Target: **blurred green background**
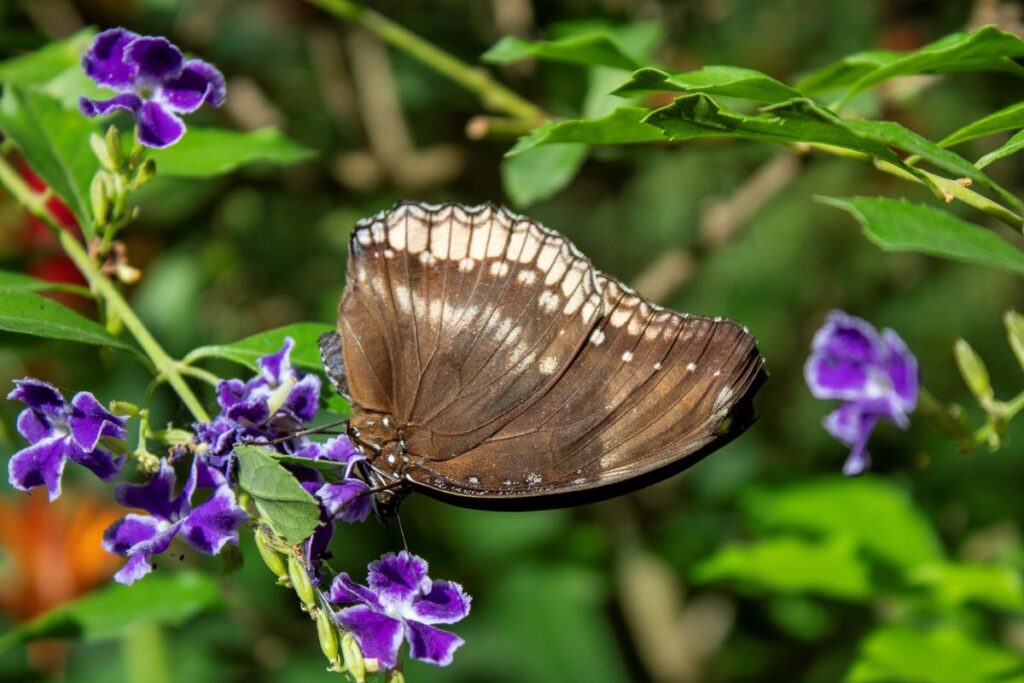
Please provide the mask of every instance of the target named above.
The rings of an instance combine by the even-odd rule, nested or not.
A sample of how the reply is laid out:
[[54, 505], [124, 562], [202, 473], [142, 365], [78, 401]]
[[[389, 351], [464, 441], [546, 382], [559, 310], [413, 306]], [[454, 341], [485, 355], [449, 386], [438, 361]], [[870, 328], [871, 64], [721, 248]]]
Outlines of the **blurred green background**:
[[[1021, 587], [1022, 431], [1017, 424], [1002, 451], [964, 454], [918, 418], [907, 433], [883, 424], [872, 439], [873, 472], [853, 482], [837, 476], [847, 451], [819, 426], [831, 406], [811, 398], [801, 376], [811, 337], [829, 310], [836, 307], [898, 331], [917, 355], [924, 384], [939, 398], [973, 407], [950, 352], [955, 338], [965, 337], [988, 362], [999, 395], [1019, 391], [1021, 371], [1005, 343], [1001, 313], [1024, 304], [1019, 281], [1008, 275], [919, 256], [884, 254], [870, 244], [847, 214], [814, 202], [813, 195], [907, 195], [909, 186], [850, 160], [798, 156], [759, 144], [709, 143], [598, 149], [564, 191], [520, 209], [566, 234], [602, 269], [682, 310], [739, 319], [757, 335], [771, 375], [759, 398], [760, 420], [744, 437], [681, 476], [622, 499], [569, 510], [518, 514], [466, 511], [414, 495], [402, 509], [410, 548], [430, 561], [433, 575], [460, 581], [475, 598], [472, 616], [454, 629], [468, 641], [448, 670], [408, 663], [409, 681], [950, 681], [1024, 681], [1024, 592]], [[0, 56], [17, 55], [91, 24], [162, 35], [219, 66], [228, 77], [228, 104], [190, 119], [245, 130], [273, 124], [316, 152], [316, 160], [282, 170], [256, 169], [205, 182], [159, 179], [144, 189], [141, 220], [125, 236], [133, 263], [145, 271], [130, 300], [173, 355], [297, 321], [331, 322], [344, 281], [346, 239], [355, 221], [401, 199], [510, 203], [498, 169], [512, 138], [467, 139], [465, 125], [482, 110], [475, 98], [416, 62], [299, 0], [8, 0], [0, 5]], [[563, 21], [654, 22], [663, 34], [654, 53], [660, 63], [682, 70], [713, 63], [747, 66], [787, 81], [851, 52], [878, 47], [908, 50], [962, 28], [995, 21], [1020, 33], [1020, 4], [979, 1], [783, 0], [390, 1], [373, 7], [471, 64], [502, 35], [555, 35]], [[140, 681], [163, 660], [167, 681], [327, 682], [314, 630], [289, 591], [277, 588], [246, 538], [241, 568], [222, 568], [222, 605], [178, 627], [136, 626], [123, 637], [12, 649], [0, 656], [0, 681]], [[81, 542], [88, 520], [109, 519], [108, 494], [98, 482], [68, 470], [68, 521], [8, 493], [0, 512], [4, 556], [0, 597], [9, 624], [52, 606], [110, 575], [101, 550]], [[992, 74], [900, 80], [857, 103], [934, 139], [1020, 98], [1021, 81]], [[0, 386], [25, 375], [47, 378], [71, 393], [91, 389], [102, 400], [141, 400], [149, 378], [136, 362], [87, 348], [4, 334], [0, 341]], [[587, 73], [576, 67], [525, 63], [495, 72], [509, 86], [558, 115], [579, 112], [587, 93]], [[0, 260], [4, 269], [44, 273], [59, 260], [7, 197], [0, 197]], [[332, 566], [360, 577], [368, 560], [401, 546], [396, 530], [372, 523], [338, 527]], [[1024, 186], [1024, 168], [1018, 156], [991, 168], [994, 178], [1018, 193]], [[0, 403], [4, 453], [21, 448], [13, 426], [20, 405]], [[183, 548], [184, 557], [159, 564], [166, 573], [222, 567]], [[683, 257], [724, 225], [731, 240]], [[160, 396], [164, 420], [189, 421], [167, 394]], [[1000, 142], [985, 138], [963, 155], [974, 159]], [[754, 176], [768, 189], [750, 193]]]

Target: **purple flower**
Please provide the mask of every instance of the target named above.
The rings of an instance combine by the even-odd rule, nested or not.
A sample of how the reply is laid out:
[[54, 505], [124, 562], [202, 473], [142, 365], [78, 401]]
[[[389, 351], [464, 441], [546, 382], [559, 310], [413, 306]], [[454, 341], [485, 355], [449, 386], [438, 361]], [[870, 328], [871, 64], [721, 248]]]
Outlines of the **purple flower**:
[[365, 657], [377, 659], [384, 669], [396, 666], [400, 645], [406, 639], [410, 644], [410, 657], [440, 666], [446, 666], [451, 663], [455, 650], [465, 642], [452, 633], [436, 628], [433, 624], [452, 624], [468, 616], [471, 599], [457, 583], [441, 580], [431, 580], [427, 575], [427, 562], [421, 558], [404, 551], [397, 554], [389, 553], [369, 565], [368, 586], [357, 584], [345, 573], [340, 574], [331, 585], [330, 600], [336, 604], [356, 603], [336, 613], [336, 619], [342, 627], [352, 632]]
[[[164, 459], [159, 470], [147, 483], [140, 485], [121, 484], [115, 491], [115, 497], [123, 506], [145, 510], [149, 515], [129, 514], [109, 527], [104, 534], [103, 546], [109, 552], [127, 557], [128, 561], [114, 577], [119, 583], [130, 584], [152, 571], [152, 556], [166, 551], [174, 537], [180, 534], [190, 546], [205, 554], [217, 555], [226, 543], [238, 544], [238, 527], [249, 517], [237, 504], [235, 496], [220, 472], [205, 465], [199, 458], [195, 458], [188, 478], [181, 492], [174, 496], [175, 471]], [[214, 488], [213, 496], [193, 508], [192, 498], [197, 488]]]
[[812, 353], [805, 366], [805, 377], [812, 394], [817, 398], [842, 400], [842, 404], [825, 418], [824, 425], [827, 431], [852, 449], [843, 467], [844, 474], [851, 476], [862, 473], [870, 464], [870, 457], [865, 446], [878, 419], [886, 419], [905, 429], [909, 424], [908, 414], [916, 407], [918, 384], [916, 359], [896, 332], [885, 328], [880, 335], [870, 323], [840, 311], [832, 311], [823, 327], [816, 333], [812, 346]]
[[224, 101], [226, 89], [223, 74], [211, 64], [199, 59], [185, 59], [179, 49], [165, 38], [156, 36], [141, 36], [120, 27], [100, 32], [82, 57], [82, 65], [86, 74], [99, 85], [120, 93], [109, 100], [95, 100], [83, 97], [79, 101], [79, 109], [88, 117], [107, 115], [117, 110], [127, 110], [137, 122], [139, 143], [154, 148], [164, 148], [177, 142], [187, 129], [178, 114], [192, 113], [206, 103], [219, 107]]
[[9, 482], [16, 489], [28, 491], [37, 486], [46, 485], [51, 502], [60, 496], [63, 469], [68, 459], [87, 468], [102, 480], [109, 480], [118, 474], [124, 461], [124, 456], [117, 457], [98, 446], [102, 437], [124, 439], [126, 435], [124, 427], [125, 419], [107, 411], [90, 392], [79, 392], [69, 404], [58, 389], [51, 384], [35, 379], [28, 378], [14, 381], [16, 388], [8, 394], [8, 398], [22, 401], [27, 407], [18, 417], [17, 430], [31, 445], [15, 453], [9, 461]]

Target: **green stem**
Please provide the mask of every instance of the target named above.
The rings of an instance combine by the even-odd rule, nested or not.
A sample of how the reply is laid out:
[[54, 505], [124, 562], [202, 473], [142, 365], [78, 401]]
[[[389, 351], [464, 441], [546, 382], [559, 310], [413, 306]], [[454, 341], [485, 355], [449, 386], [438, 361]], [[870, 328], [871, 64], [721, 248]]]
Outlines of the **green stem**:
[[461, 61], [384, 16], [347, 0], [309, 0], [310, 3], [318, 6], [340, 18], [358, 25], [370, 31], [389, 44], [401, 50], [480, 97], [486, 106], [516, 118], [537, 124], [548, 118], [541, 109], [496, 81], [483, 69], [473, 67]]
[[54, 230], [62, 247], [86, 279], [92, 289], [105, 303], [109, 310], [120, 318], [158, 370], [167, 380], [197, 421], [206, 422], [210, 419], [204, 408], [178, 371], [177, 364], [159, 344], [110, 280], [102, 274], [81, 243], [71, 234], [57, 225], [47, 210], [41, 195], [31, 190], [8, 162], [0, 157], [0, 181], [18, 202], [30, 212], [46, 222]]

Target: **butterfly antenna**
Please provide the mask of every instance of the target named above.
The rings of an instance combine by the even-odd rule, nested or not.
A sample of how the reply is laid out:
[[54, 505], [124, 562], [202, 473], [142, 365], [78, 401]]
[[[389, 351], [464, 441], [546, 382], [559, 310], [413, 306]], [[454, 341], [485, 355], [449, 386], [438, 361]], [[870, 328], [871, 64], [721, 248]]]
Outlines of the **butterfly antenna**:
[[402, 541], [404, 549], [408, 554], [409, 548], [407, 542], [405, 533], [400, 514], [396, 510], [395, 516]]
[[289, 433], [287, 436], [277, 438], [270, 441], [271, 444], [278, 444], [295, 438], [312, 434], [339, 434], [339, 432], [331, 432], [325, 431], [332, 428], [343, 425], [347, 423], [347, 419], [341, 419], [335, 421], [323, 424], [318, 426]]

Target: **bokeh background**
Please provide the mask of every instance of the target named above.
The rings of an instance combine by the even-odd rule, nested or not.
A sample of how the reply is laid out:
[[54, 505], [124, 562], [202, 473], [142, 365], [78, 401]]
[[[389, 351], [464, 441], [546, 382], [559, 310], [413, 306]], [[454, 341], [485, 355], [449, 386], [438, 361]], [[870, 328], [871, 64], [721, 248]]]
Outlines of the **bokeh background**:
[[[472, 616], [456, 629], [468, 642], [446, 671], [412, 662], [405, 670], [409, 681], [838, 681], [858, 670], [856, 680], [983, 680], [992, 662], [1019, 662], [1024, 646], [1020, 527], [1023, 511], [1021, 430], [1012, 428], [1002, 451], [965, 453], [918, 418], [907, 433], [883, 424], [872, 441], [873, 474], [850, 485], [837, 476], [846, 451], [819, 426], [830, 406], [811, 398], [801, 376], [811, 337], [829, 310], [837, 307], [899, 331], [918, 357], [924, 383], [940, 400], [962, 403], [978, 425], [981, 418], [955, 369], [951, 344], [964, 336], [988, 362], [998, 394], [1009, 396], [1021, 388], [1021, 370], [1006, 345], [1000, 315], [1024, 304], [1020, 284], [1009, 275], [914, 255], [884, 254], [870, 244], [847, 214], [812, 201], [815, 195], [927, 196], [854, 161], [795, 154], [758, 144], [712, 143], [598, 149], [564, 190], [520, 209], [568, 235], [600, 267], [679, 310], [736, 318], [757, 334], [771, 376], [759, 399], [760, 420], [744, 437], [683, 475], [628, 497], [569, 510], [512, 514], [460, 510], [414, 495], [401, 514], [411, 549], [431, 561], [432, 575], [460, 580], [475, 598]], [[0, 57], [19, 54], [91, 24], [162, 35], [219, 66], [229, 78], [227, 105], [193, 119], [246, 130], [274, 124], [317, 153], [315, 160], [285, 169], [255, 169], [207, 182], [158, 180], [144, 190], [141, 219], [124, 238], [143, 279], [131, 292], [132, 303], [173, 355], [296, 321], [331, 322], [345, 278], [345, 242], [354, 222], [400, 199], [510, 202], [499, 168], [512, 138], [468, 139], [465, 124], [483, 111], [475, 98], [415, 61], [299, 0], [7, 0], [0, 4]], [[1019, 3], [855, 0], [568, 0], [388, 1], [373, 7], [470, 63], [503, 35], [550, 36], [563, 21], [654, 22], [662, 28], [655, 58], [679, 70], [714, 64], [747, 65], [786, 81], [856, 50], [911, 49], [965, 27], [991, 22], [1021, 32]], [[138, 659], [164, 658], [167, 681], [330, 681], [311, 625], [245, 542], [241, 567], [184, 553], [159, 569], [198, 567], [220, 573], [224, 605], [178, 627], [138, 626], [122, 638], [93, 643], [39, 644], [0, 655], [0, 680], [137, 681]], [[117, 511], [99, 482], [70, 471], [59, 507], [7, 492], [0, 501], [0, 606], [4, 623], [15, 624], [107, 581], [116, 566], [98, 547], [99, 532]], [[1021, 97], [1021, 81], [990, 74], [902, 80], [859, 102], [873, 116], [891, 118], [934, 139]], [[136, 363], [84, 347], [6, 335], [0, 337], [0, 386], [25, 374], [50, 379], [70, 393], [89, 388], [102, 400], [141, 400], [149, 379]], [[55, 244], [6, 197], [0, 197], [1, 267], [54, 278], [72, 277]], [[588, 75], [578, 67], [526, 63], [495, 71], [506, 84], [558, 115], [580, 111]], [[360, 575], [369, 559], [401, 545], [397, 531], [369, 522], [336, 535], [333, 566]], [[0, 402], [0, 447], [6, 455], [21, 447], [13, 426], [20, 404]], [[921, 679], [870, 673], [885, 658], [937, 670]], [[990, 169], [1003, 185], [1024, 189], [1021, 161], [1011, 159]], [[980, 578], [941, 573], [966, 562], [1001, 568]], [[168, 395], [161, 395], [163, 419], [188, 421]], [[973, 159], [998, 143], [987, 138], [963, 152]], [[932, 651], [898, 630], [920, 628]], [[935, 661], [936, 653], [954, 652], [955, 663]]]

